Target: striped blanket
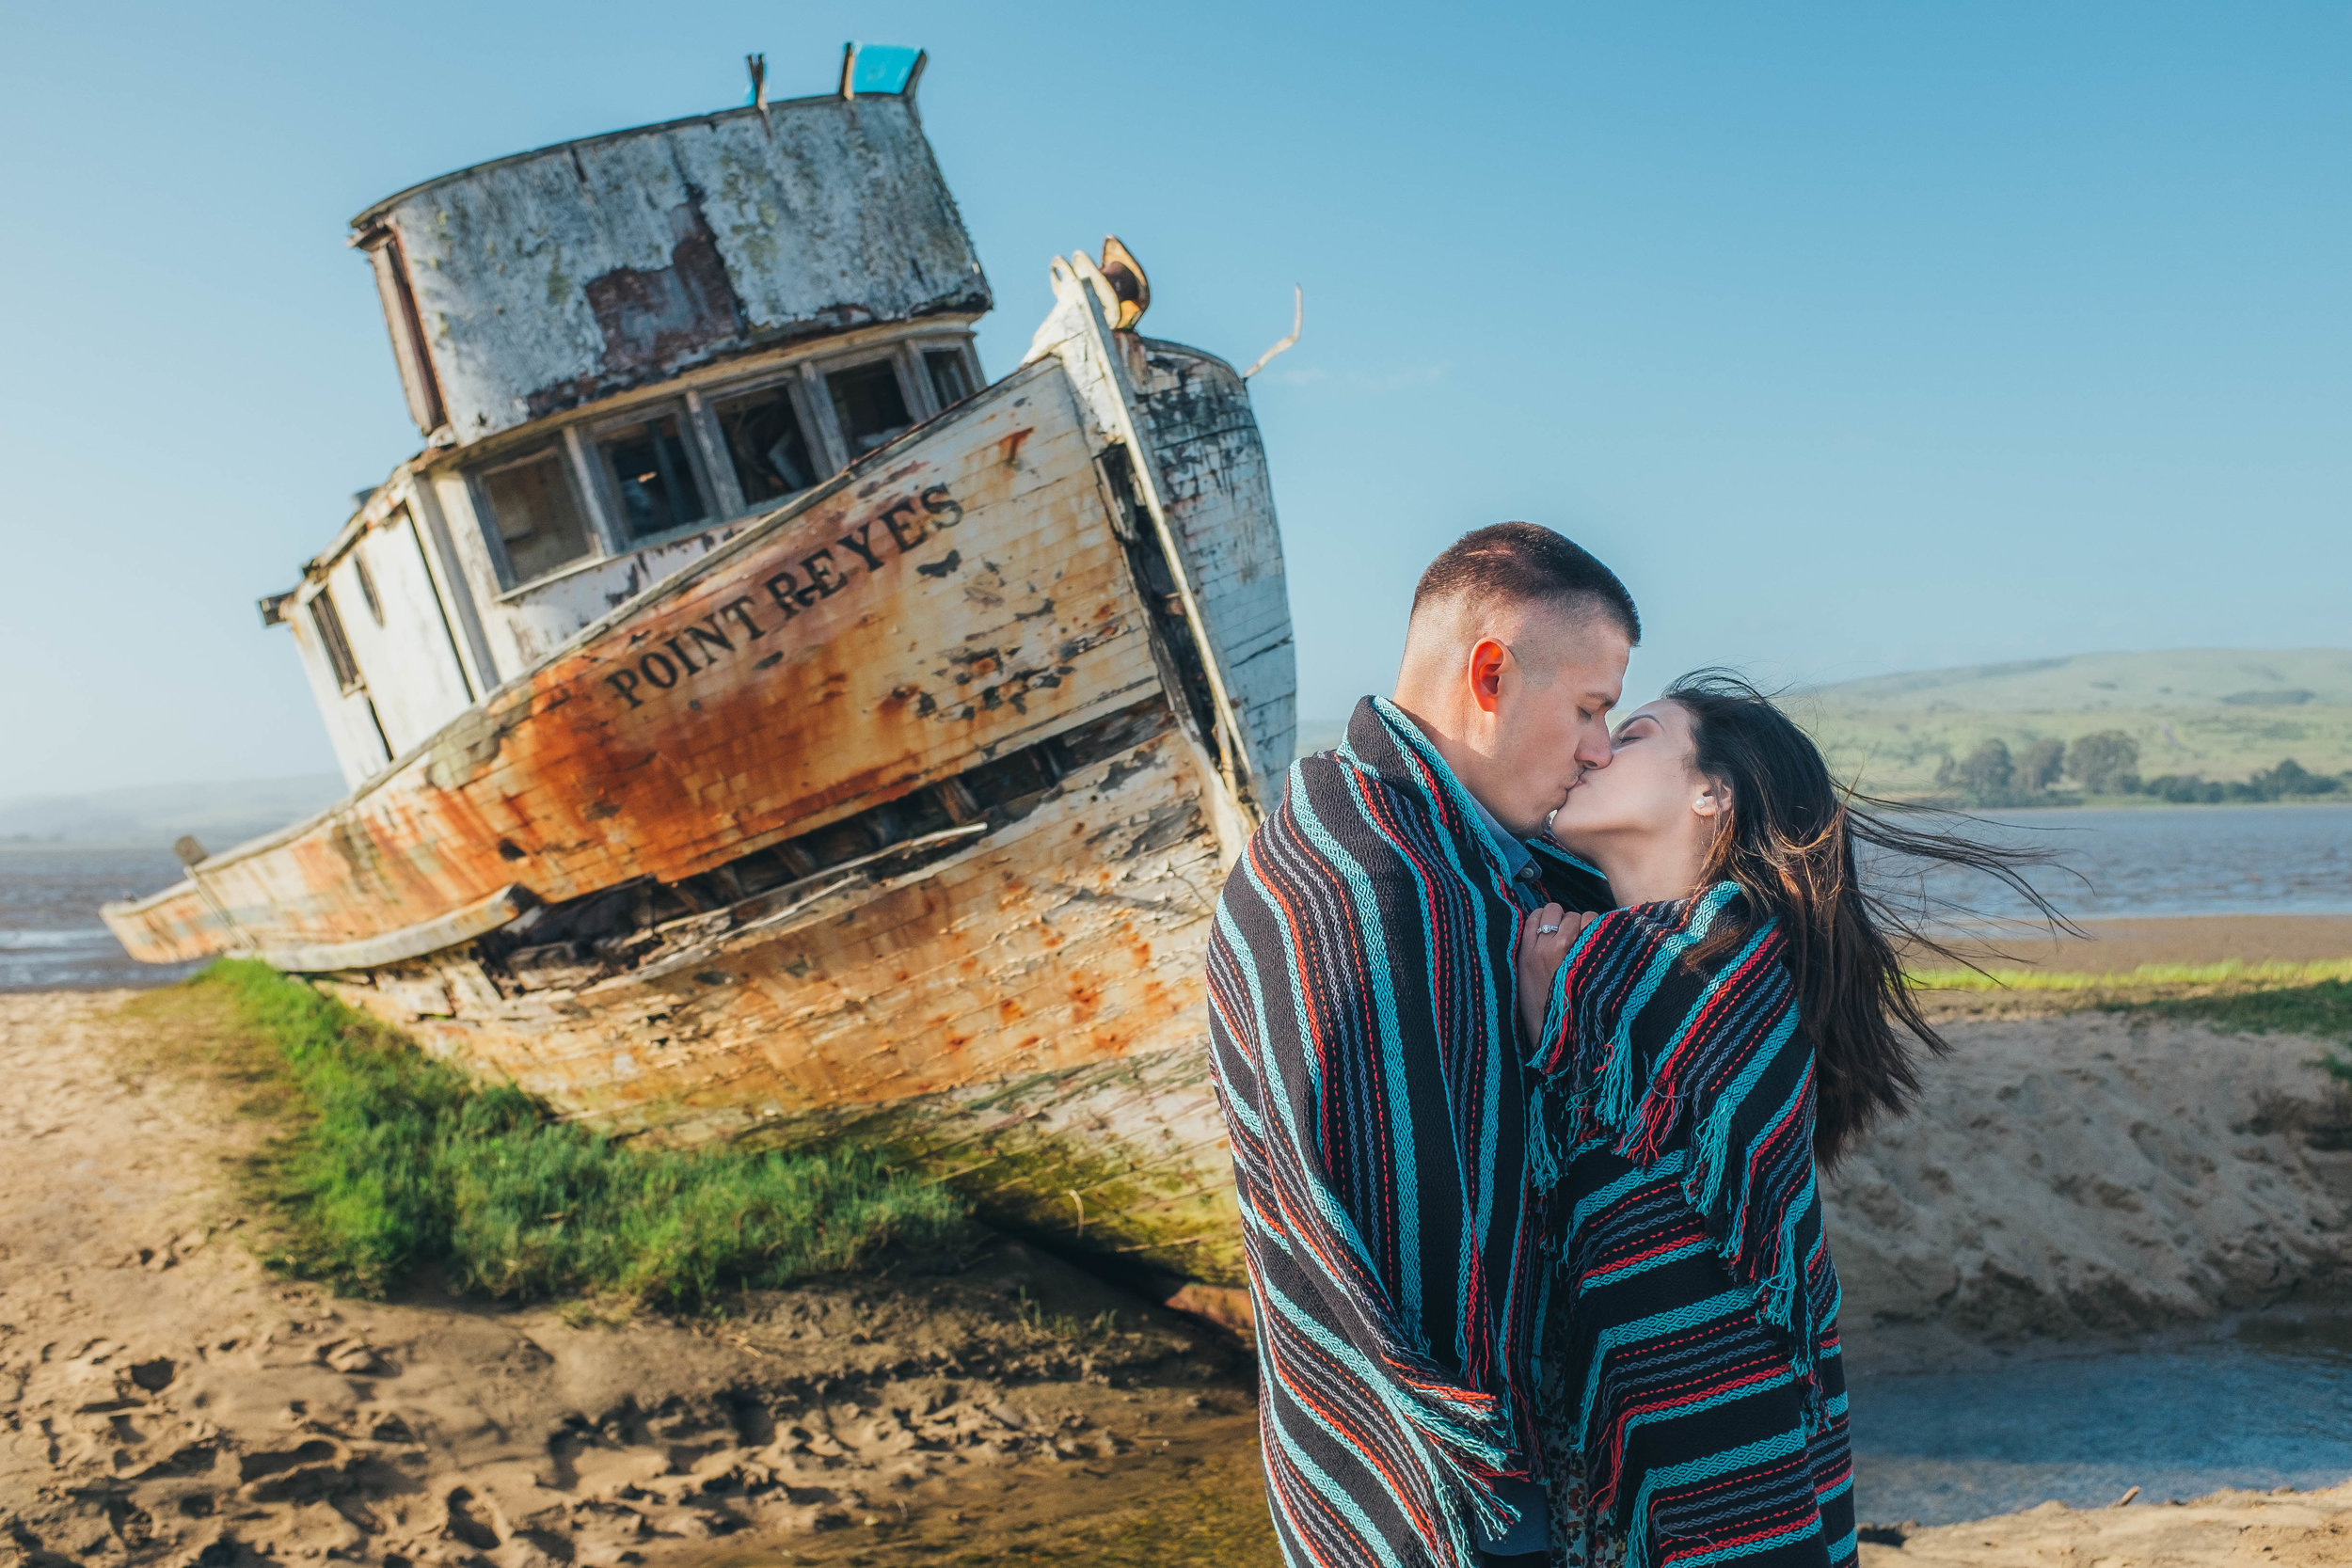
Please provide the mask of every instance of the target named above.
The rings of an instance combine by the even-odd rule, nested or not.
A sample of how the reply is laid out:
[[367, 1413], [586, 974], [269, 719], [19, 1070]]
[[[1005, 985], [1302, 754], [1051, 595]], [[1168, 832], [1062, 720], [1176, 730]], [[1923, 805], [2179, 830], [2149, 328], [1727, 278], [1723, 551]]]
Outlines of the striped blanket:
[[1284, 801], [1255, 835], [1223, 889], [1207, 966], [1216, 1078], [1232, 1135], [1260, 1349], [1260, 1416], [1273, 1518], [1293, 1568], [1470, 1563], [1473, 1520], [1494, 1538], [1517, 1514], [1493, 1486], [1499, 1477], [1534, 1478], [1538, 1451], [1530, 1370], [1539, 1233], [1527, 1174], [1528, 1100], [1514, 989], [1514, 949], [1526, 915], [1549, 899], [1581, 910], [1607, 906], [1598, 875], [1546, 843], [1528, 845], [1537, 863], [1518, 879], [1473, 801], [1413, 722], [1391, 704], [1367, 698], [1339, 749], [1295, 765]]
[[[1578, 1463], [1588, 1560], [1646, 1568], [1739, 1561], [1742, 1568], [1851, 1563], [1856, 1553], [1835, 1275], [1826, 1246], [1816, 1183], [1814, 1054], [1798, 1029], [1793, 983], [1774, 924], [1748, 922], [1739, 888], [1727, 882], [1690, 900], [1615, 911], [1592, 924], [1563, 962], [1534, 1065], [1542, 1075], [1531, 1159], [1537, 1186], [1549, 1192], [1559, 1262], [1547, 1275], [1565, 1341], [1546, 1348], [1557, 1370], [1554, 1419]], [[1719, 959], [1699, 966], [1685, 958], [1719, 922], [1751, 926]]]

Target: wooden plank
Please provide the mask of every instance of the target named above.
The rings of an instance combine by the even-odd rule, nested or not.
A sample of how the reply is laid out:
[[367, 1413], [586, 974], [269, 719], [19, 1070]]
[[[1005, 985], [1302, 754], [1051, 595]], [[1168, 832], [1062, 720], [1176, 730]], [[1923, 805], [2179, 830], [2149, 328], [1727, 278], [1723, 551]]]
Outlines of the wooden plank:
[[321, 973], [374, 968], [449, 948], [503, 926], [537, 902], [518, 884], [510, 884], [488, 897], [436, 919], [357, 941], [339, 943], [263, 946], [253, 955], [277, 968], [296, 973]]

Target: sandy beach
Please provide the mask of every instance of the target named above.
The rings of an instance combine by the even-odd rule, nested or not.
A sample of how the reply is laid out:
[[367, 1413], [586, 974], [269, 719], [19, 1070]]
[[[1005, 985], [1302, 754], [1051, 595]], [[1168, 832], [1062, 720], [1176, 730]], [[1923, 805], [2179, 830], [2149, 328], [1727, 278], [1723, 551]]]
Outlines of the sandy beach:
[[[0, 1217], [0, 1560], [38, 1568], [98, 1561], [235, 1564], [330, 1557], [393, 1567], [571, 1564], [1270, 1562], [1245, 1351], [1230, 1339], [1005, 1240], [952, 1257], [895, 1258], [871, 1273], [750, 1296], [710, 1319], [603, 1323], [573, 1307], [497, 1308], [421, 1290], [389, 1302], [353, 1301], [272, 1276], [255, 1261], [232, 1172], [261, 1132], [229, 1085], [171, 1067], [175, 1044], [151, 1006], [122, 1014], [123, 992], [0, 996], [0, 1069], [8, 1084], [0, 1182], [14, 1199]], [[2317, 1044], [2137, 1014], [2083, 1011], [1951, 1017], [1955, 1057], [1936, 1067], [1920, 1114], [1873, 1138], [1826, 1185], [1859, 1400], [1873, 1375], [1966, 1362], [2021, 1345], [2090, 1342], [2280, 1304], [2342, 1302], [2352, 1275], [2352, 1102], [2311, 1067]], [[1876, 1528], [1866, 1564], [2340, 1562], [2352, 1560], [2352, 1489], [2083, 1510], [2048, 1506], [1970, 1525]], [[2163, 923], [2136, 952], [2199, 939]], [[2301, 921], [2264, 934], [2271, 958]]]
[[2200, 1499], [2076, 1511], [2054, 1502], [2012, 1515], [1904, 1532], [1899, 1544], [1865, 1541], [1860, 1547], [1861, 1568], [2221, 1568], [2225, 1565], [2276, 1564], [2295, 1568], [2335, 1568], [2352, 1560], [2352, 1484], [2325, 1491], [2280, 1495], [2223, 1492]]
[[2261, 915], [2188, 915], [2134, 919], [2084, 920], [2080, 937], [2024, 927], [1998, 938], [1964, 939], [1954, 945], [1984, 964], [2100, 974], [2127, 974], [2143, 966], [2325, 961], [2352, 958], [2352, 914], [2268, 914]]
[[[1246, 1356], [1229, 1340], [1009, 1242], [956, 1257], [892, 1259], [869, 1275], [745, 1298], [723, 1318], [611, 1326], [548, 1308], [501, 1309], [422, 1292], [387, 1303], [349, 1300], [270, 1276], [245, 1245], [229, 1175], [257, 1133], [227, 1087], [156, 1069], [169, 1039], [126, 1038], [116, 1014], [124, 995], [100, 992], [0, 996], [0, 1073], [11, 1086], [0, 1134], [0, 1560], [43, 1568], [90, 1561], [200, 1561], [206, 1568], [329, 1556], [386, 1564], [701, 1561], [728, 1537], [766, 1541], [764, 1562], [796, 1543], [834, 1557], [925, 1520], [982, 1540], [951, 1517], [1018, 1491], [1024, 1527], [1101, 1516], [1139, 1486], [1171, 1496], [1203, 1462], [1252, 1453]], [[1218, 1513], [1212, 1535], [1265, 1533], [1262, 1513]]]

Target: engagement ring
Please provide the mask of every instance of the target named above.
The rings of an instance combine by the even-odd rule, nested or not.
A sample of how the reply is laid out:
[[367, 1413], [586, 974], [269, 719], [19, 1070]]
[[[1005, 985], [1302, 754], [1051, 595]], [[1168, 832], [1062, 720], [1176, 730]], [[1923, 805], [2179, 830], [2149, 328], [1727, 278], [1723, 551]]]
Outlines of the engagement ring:
[[1549, 935], [1556, 933], [1561, 927], [1557, 925], [1546, 925], [1538, 927], [1538, 935]]

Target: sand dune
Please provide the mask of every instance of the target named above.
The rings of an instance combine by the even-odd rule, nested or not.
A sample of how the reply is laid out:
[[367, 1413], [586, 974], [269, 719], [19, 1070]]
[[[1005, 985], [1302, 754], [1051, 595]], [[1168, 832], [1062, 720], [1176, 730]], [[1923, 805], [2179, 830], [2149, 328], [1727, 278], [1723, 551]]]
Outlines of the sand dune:
[[1915, 1117], [1872, 1137], [1825, 1185], [1831, 1235], [1853, 1330], [1892, 1323], [1940, 1323], [1979, 1338], [2132, 1331], [2352, 1288], [2352, 1101], [2311, 1065], [2318, 1048], [2308, 1038], [2219, 1035], [2201, 1025], [2097, 1012], [1951, 1021], [1954, 1055], [1930, 1069], [1928, 1096]]

